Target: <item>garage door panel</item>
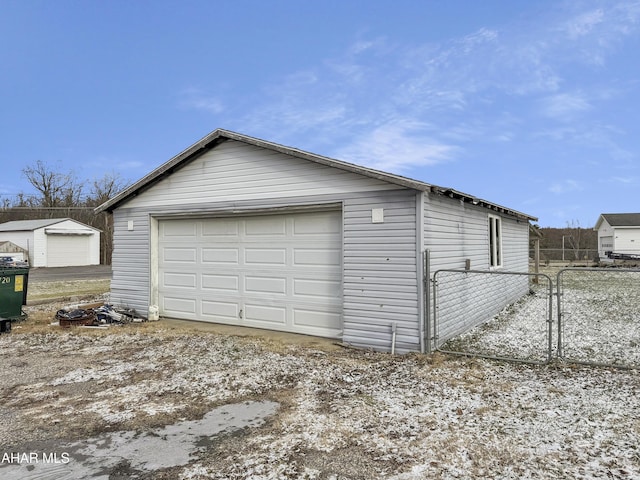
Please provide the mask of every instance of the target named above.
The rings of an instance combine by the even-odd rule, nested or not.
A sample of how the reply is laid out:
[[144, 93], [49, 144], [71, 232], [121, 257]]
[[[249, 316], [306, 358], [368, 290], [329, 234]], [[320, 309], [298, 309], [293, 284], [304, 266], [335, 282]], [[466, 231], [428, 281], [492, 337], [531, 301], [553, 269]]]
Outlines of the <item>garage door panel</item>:
[[238, 248], [202, 248], [202, 263], [214, 265], [219, 264], [232, 264], [236, 265], [239, 264], [240, 253]]
[[203, 316], [215, 317], [219, 321], [223, 321], [236, 323], [240, 315], [238, 304], [237, 302], [223, 302], [204, 300], [202, 302], [202, 312]]
[[162, 277], [162, 284], [164, 287], [177, 288], [181, 288], [194, 289], [197, 284], [197, 278], [196, 274], [192, 273], [164, 273]]
[[202, 237], [222, 237], [228, 240], [231, 238], [239, 236], [239, 227], [238, 222], [234, 219], [216, 219], [212, 220], [204, 220], [202, 226]]
[[173, 296], [167, 296], [165, 295], [163, 299], [162, 306], [164, 312], [182, 318], [186, 315], [191, 316], [196, 314], [196, 309], [197, 303], [195, 299], [189, 299]]
[[183, 239], [187, 237], [195, 238], [197, 234], [197, 225], [189, 220], [175, 220], [175, 221], [163, 223], [161, 230], [161, 234], [164, 238], [168, 238], [177, 237]]
[[246, 323], [254, 325], [259, 324], [263, 327], [268, 326], [272, 327], [275, 326], [281, 327], [286, 325], [286, 320], [287, 316], [286, 311], [286, 307], [269, 306], [258, 304], [246, 304], [245, 309]]
[[329, 329], [333, 329], [338, 332], [341, 328], [341, 315], [335, 311], [334, 313], [328, 312], [320, 312], [316, 310], [310, 310], [299, 308], [293, 308], [293, 314], [294, 326], [305, 328], [317, 328], [318, 325], [322, 325]]
[[248, 247], [244, 249], [245, 255], [245, 265], [272, 265], [285, 266], [287, 258], [286, 254], [287, 252], [285, 248], [260, 248]]
[[339, 248], [328, 249], [306, 248], [294, 248], [294, 260], [293, 262], [295, 266], [317, 266], [324, 267], [328, 266], [339, 267], [341, 264], [341, 252]]
[[294, 217], [293, 220], [293, 232], [294, 236], [323, 235], [335, 238], [335, 237], [341, 233], [341, 218], [333, 212], [328, 212], [326, 213], [320, 213], [313, 215], [313, 217], [306, 216]]
[[338, 280], [333, 281], [329, 280], [315, 280], [298, 278], [294, 278], [293, 285], [294, 294], [296, 298], [303, 297], [311, 297], [314, 299], [323, 299], [332, 300], [341, 295], [341, 282]]
[[286, 236], [286, 217], [282, 216], [265, 216], [263, 217], [255, 217], [250, 220], [252, 221], [244, 222], [245, 230], [244, 230], [246, 237], [251, 238], [266, 236]]
[[[331, 337], [340, 337], [342, 327], [342, 281], [341, 212], [333, 211], [212, 219], [162, 220], [159, 230], [159, 280], [158, 291], [161, 314], [165, 316], [287, 331]], [[196, 232], [195, 238], [188, 235], [164, 235], [164, 232], [177, 232], [188, 224], [190, 233]]]
[[178, 262], [182, 263], [186, 262], [194, 264], [197, 258], [197, 250], [194, 248], [186, 248], [168, 247], [164, 247], [162, 257], [165, 262]]
[[271, 277], [247, 276], [245, 279], [245, 290], [247, 293], [270, 294], [275, 294], [286, 295], [286, 289], [287, 281], [285, 277]]
[[205, 274], [201, 274], [202, 289], [204, 290], [216, 292], [216, 291], [223, 292], [237, 292], [240, 284], [239, 275], [227, 275]]

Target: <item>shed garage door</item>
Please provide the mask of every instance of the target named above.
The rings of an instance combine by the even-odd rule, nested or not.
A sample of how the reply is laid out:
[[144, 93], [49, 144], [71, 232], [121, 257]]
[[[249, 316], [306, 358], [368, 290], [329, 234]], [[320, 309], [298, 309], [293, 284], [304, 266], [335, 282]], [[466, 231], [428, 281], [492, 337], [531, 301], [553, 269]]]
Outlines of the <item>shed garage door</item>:
[[341, 336], [342, 329], [341, 246], [341, 211], [227, 218], [163, 220], [159, 222], [158, 288], [160, 311], [162, 316], [278, 330], [336, 338]]
[[75, 266], [90, 265], [90, 254], [91, 240], [89, 235], [59, 235], [51, 234], [47, 236], [47, 266], [52, 267]]

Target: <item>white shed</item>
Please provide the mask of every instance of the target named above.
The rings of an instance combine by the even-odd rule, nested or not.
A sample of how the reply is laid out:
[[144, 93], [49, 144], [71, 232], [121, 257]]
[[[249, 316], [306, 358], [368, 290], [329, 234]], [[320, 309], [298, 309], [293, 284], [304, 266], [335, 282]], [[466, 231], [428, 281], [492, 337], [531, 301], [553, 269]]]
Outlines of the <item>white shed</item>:
[[[114, 219], [112, 301], [144, 312], [155, 304], [163, 317], [270, 329], [336, 338], [349, 344], [389, 351], [393, 329], [396, 333], [397, 351], [424, 351], [427, 311], [425, 304], [425, 249], [431, 252], [431, 269], [448, 268], [501, 269], [528, 272], [529, 221], [536, 218], [458, 191], [359, 166], [225, 130], [216, 130], [96, 209], [112, 212]], [[491, 307], [496, 312], [512, 301], [508, 286], [501, 286], [499, 302]], [[527, 291], [526, 281], [518, 295]]]
[[594, 228], [598, 233], [598, 252], [601, 260], [606, 260], [612, 258], [622, 258], [627, 257], [640, 258], [640, 213], [617, 213], [615, 214], [601, 214], [598, 219]]
[[28, 251], [28, 260], [31, 267], [53, 267], [95, 265], [99, 264], [100, 258], [100, 230], [69, 218], [60, 218], [56, 219], [45, 219], [12, 221], [0, 224], [0, 241], [9, 241]]

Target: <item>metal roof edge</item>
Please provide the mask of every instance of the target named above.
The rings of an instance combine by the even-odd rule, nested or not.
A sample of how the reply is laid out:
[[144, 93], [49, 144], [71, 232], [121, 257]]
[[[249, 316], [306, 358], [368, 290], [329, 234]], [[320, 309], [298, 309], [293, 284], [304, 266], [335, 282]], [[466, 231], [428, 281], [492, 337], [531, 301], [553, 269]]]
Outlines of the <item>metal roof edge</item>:
[[536, 222], [539, 220], [538, 218], [522, 212], [479, 198], [451, 188], [433, 186], [432, 189], [437, 189], [440, 194], [454, 198], [460, 199], [469, 203], [490, 209], [499, 213], [507, 214], [524, 220]]

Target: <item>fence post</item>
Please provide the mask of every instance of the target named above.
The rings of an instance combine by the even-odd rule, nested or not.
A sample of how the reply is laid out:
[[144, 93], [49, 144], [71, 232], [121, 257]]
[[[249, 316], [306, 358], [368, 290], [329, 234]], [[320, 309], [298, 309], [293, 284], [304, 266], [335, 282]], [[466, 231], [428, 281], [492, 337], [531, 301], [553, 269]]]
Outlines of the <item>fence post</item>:
[[430, 308], [431, 304], [430, 285], [429, 286], [430, 278], [430, 250], [426, 249], [424, 253], [424, 278], [425, 306], [424, 310], [425, 314], [424, 343], [426, 347], [426, 353], [432, 353], [431, 334], [431, 312]]
[[[548, 298], [548, 307], [549, 311], [548, 318], [548, 323], [549, 323], [547, 335], [548, 335], [548, 352], [547, 363], [551, 363], [553, 356], [553, 290], [554, 286], [551, 277], [547, 277], [549, 285]], [[538, 276], [535, 276], [536, 280], [538, 279]]]
[[437, 279], [436, 277], [438, 272], [435, 272], [432, 280], [433, 284], [433, 325], [433, 329], [432, 333], [433, 343], [436, 349], [438, 349], [438, 339], [437, 316], [437, 298], [438, 300], [437, 291]]
[[561, 299], [562, 295], [562, 274], [565, 270], [560, 270], [557, 275], [556, 286], [557, 308], [557, 357], [561, 359], [563, 357], [562, 348], [562, 303]]

